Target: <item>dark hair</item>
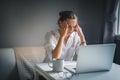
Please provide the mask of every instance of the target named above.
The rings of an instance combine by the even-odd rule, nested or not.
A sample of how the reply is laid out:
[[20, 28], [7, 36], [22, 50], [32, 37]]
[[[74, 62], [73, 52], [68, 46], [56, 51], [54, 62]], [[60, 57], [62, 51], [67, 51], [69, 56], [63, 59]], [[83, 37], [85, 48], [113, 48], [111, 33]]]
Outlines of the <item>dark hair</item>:
[[59, 11], [59, 16], [60, 16], [59, 20], [62, 21], [66, 20], [67, 19], [77, 19], [77, 17], [73, 11], [61, 11], [60, 13]]

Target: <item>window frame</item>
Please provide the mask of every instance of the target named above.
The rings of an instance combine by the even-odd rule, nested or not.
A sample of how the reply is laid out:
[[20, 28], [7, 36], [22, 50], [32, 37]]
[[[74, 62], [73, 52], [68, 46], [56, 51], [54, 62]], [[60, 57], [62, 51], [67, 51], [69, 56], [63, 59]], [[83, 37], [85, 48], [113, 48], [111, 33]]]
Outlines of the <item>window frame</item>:
[[116, 15], [117, 22], [116, 29], [115, 33], [116, 32], [115, 34], [118, 35], [120, 35], [120, 3], [119, 5], [120, 1], [119, 0], [118, 5]]

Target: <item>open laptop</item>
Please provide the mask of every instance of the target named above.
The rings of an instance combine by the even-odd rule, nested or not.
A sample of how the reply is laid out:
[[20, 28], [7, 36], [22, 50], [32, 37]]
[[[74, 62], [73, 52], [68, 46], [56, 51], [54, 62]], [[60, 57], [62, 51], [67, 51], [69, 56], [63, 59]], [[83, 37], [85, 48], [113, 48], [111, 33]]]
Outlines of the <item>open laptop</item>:
[[94, 45], [80, 46], [76, 51], [77, 57], [77, 61], [76, 65], [71, 65], [65, 66], [65, 70], [66, 69], [73, 73], [83, 73], [90, 72], [103, 71], [110, 70], [112, 65], [115, 51], [116, 44], [98, 44]]

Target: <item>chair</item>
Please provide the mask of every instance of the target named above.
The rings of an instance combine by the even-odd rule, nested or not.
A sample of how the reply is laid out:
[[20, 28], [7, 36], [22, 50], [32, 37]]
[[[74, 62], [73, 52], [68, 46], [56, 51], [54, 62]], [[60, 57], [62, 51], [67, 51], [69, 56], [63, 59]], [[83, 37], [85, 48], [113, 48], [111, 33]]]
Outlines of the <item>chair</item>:
[[16, 60], [13, 48], [0, 48], [0, 80], [19, 80], [18, 73], [17, 69]]
[[46, 56], [44, 47], [40, 46], [36, 47], [18, 47], [14, 48], [15, 53], [16, 53], [17, 63], [20, 79], [21, 80], [30, 80], [34, 78], [35, 76], [34, 77], [35, 73], [34, 70], [35, 72], [34, 68], [35, 66], [34, 65], [35, 63], [39, 63], [44, 61], [45, 57]]

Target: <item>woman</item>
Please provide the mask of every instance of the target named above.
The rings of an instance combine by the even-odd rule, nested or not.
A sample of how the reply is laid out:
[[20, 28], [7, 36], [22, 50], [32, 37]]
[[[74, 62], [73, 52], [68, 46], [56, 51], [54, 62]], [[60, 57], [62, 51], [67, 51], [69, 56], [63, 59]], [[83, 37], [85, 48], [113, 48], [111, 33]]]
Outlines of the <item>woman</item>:
[[68, 61], [72, 60], [75, 53], [76, 48], [81, 45], [85, 46], [86, 45], [86, 41], [83, 33], [81, 28], [78, 24], [77, 16], [76, 16], [74, 12], [70, 11], [63, 11], [59, 13], [59, 17], [60, 16], [58, 20], [59, 29], [57, 30], [52, 31], [47, 33], [45, 39], [46, 39], [45, 46], [47, 53], [47, 58], [46, 56], [47, 61], [52, 60], [54, 58], [61, 58], [67, 61]]

